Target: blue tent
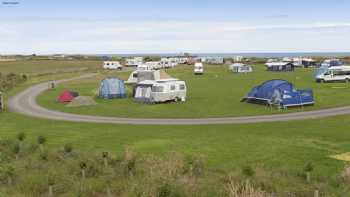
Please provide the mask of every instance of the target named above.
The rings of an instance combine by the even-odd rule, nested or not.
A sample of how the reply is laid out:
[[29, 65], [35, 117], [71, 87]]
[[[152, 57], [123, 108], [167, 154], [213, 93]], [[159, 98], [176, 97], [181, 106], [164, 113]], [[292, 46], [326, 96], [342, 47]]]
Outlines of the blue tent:
[[127, 97], [124, 81], [121, 80], [116, 78], [107, 78], [101, 81], [101, 83], [99, 93], [99, 97], [106, 99], [125, 98]]
[[265, 82], [259, 86], [253, 88], [248, 94], [242, 101], [246, 101], [252, 103], [260, 103], [272, 105], [275, 105], [286, 108], [286, 107], [297, 106], [310, 105], [314, 104], [313, 91], [311, 90], [299, 90], [295, 89], [293, 85], [287, 81], [283, 80], [271, 80]]

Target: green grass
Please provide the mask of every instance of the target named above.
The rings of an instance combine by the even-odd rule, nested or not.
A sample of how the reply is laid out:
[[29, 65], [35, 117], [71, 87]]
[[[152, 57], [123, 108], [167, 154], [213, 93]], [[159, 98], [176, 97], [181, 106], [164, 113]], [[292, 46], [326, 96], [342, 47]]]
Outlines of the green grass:
[[33, 60], [31, 61], [22, 61], [4, 62], [0, 62], [0, 72], [5, 73], [23, 73], [31, 75], [46, 74], [64, 72], [71, 72], [85, 70], [96, 70], [102, 66], [102, 61], [94, 61], [66, 60], [59, 61], [55, 60]]
[[[65, 89], [77, 91], [82, 95], [96, 97], [101, 79], [108, 75], [117, 76], [123, 79], [127, 79], [129, 73], [122, 73], [104, 72], [95, 78], [77, 81], [72, 82], [60, 85], [56, 90], [50, 90], [39, 96], [38, 101], [40, 105], [48, 108], [71, 113], [95, 115], [127, 117], [166, 118], [185, 118], [196, 117], [198, 118], [209, 117], [241, 116], [283, 113], [313, 110], [348, 105], [350, 104], [350, 85], [345, 83], [319, 84], [315, 82], [313, 77], [314, 69], [299, 69], [294, 72], [283, 73], [267, 72], [263, 65], [254, 65], [255, 72], [248, 74], [234, 74], [229, 72], [227, 66], [206, 66], [205, 73], [203, 76], [193, 76], [192, 66], [182, 66], [168, 71], [173, 76], [186, 81], [188, 88], [188, 101], [181, 103], [171, 103], [152, 105], [141, 104], [134, 102], [131, 96], [131, 87], [129, 87], [129, 99], [106, 100], [95, 98], [98, 105], [86, 107], [70, 108], [62, 104], [55, 102], [58, 95]], [[241, 98], [245, 96], [253, 87], [260, 84], [265, 81], [271, 79], [285, 79], [295, 84], [297, 88], [310, 88], [314, 90], [316, 105], [302, 108], [294, 108], [282, 111], [262, 105], [249, 104], [240, 102]]]
[[[107, 150], [120, 155], [125, 147], [129, 147], [142, 154], [150, 153], [162, 156], [173, 151], [188, 155], [204, 155], [207, 159], [208, 167], [224, 173], [237, 170], [246, 165], [255, 166], [261, 166], [272, 172], [276, 171], [285, 172], [297, 175], [303, 168], [306, 162], [310, 161], [316, 166], [313, 175], [316, 181], [330, 181], [326, 188], [334, 192], [340, 190], [335, 182], [344, 166], [343, 162], [329, 158], [329, 155], [350, 151], [350, 133], [349, 116], [343, 116], [314, 120], [252, 124], [187, 126], [143, 126], [79, 123], [45, 120], [27, 117], [9, 112], [1, 112], [0, 117], [0, 138], [14, 138], [18, 132], [24, 132], [29, 136], [27, 140], [34, 143], [38, 135], [43, 135], [47, 137], [49, 147], [60, 147], [66, 143], [72, 143], [74, 147], [86, 150], [103, 151]], [[345, 84], [317, 84], [312, 81], [312, 70], [299, 70], [294, 73], [270, 73], [264, 72], [262, 67], [255, 66], [257, 72], [247, 75], [234, 75], [219, 67], [207, 68], [204, 76], [193, 77], [191, 68], [170, 70], [171, 74], [187, 81], [189, 88], [189, 102], [180, 104], [146, 105], [135, 104], [132, 100], [98, 101], [97, 109], [89, 108], [69, 109], [55, 103], [55, 98], [62, 89], [69, 87], [73, 90], [77, 90], [84, 95], [93, 95], [98, 86], [98, 80], [107, 75], [116, 75], [125, 78], [127, 73], [118, 74], [111, 72], [101, 72], [99, 79], [85, 80], [62, 85], [55, 91], [48, 91], [39, 98], [40, 103], [49, 107], [77, 113], [112, 115], [121, 115], [138, 117], [147, 116], [158, 117], [164, 115], [175, 117], [188, 117], [192, 116], [205, 117], [202, 113], [207, 112], [211, 116], [276, 113], [263, 106], [240, 103], [239, 99], [254, 85], [271, 78], [283, 78], [295, 83], [299, 89], [310, 87], [314, 89], [318, 104], [305, 110], [344, 105], [349, 104], [349, 92], [345, 89], [333, 89], [334, 86], [349, 86]], [[60, 74], [34, 77], [5, 95], [10, 96], [30, 85], [46, 80], [73, 77], [74, 73]], [[303, 178], [296, 181], [285, 181], [272, 180], [278, 187], [296, 189], [303, 187]], [[122, 107], [124, 102], [131, 105], [126, 108]], [[216, 93], [208, 94], [206, 88]], [[223, 90], [218, 84], [222, 85], [229, 90]], [[188, 110], [189, 104], [194, 105]], [[216, 82], [212, 84], [206, 81]]]
[[[343, 162], [328, 158], [332, 155], [350, 151], [350, 137], [348, 120], [350, 116], [343, 116], [318, 120], [240, 125], [185, 126], [141, 126], [96, 124], [61, 122], [31, 118], [9, 113], [1, 114], [0, 125], [1, 138], [14, 138], [16, 134], [21, 131], [25, 132], [29, 141], [35, 143], [37, 135], [43, 135], [47, 137], [49, 147], [60, 147], [66, 143], [72, 143], [74, 147], [88, 151], [110, 151], [117, 155], [121, 155], [126, 146], [141, 154], [153, 154], [162, 156], [174, 151], [186, 155], [204, 155], [208, 169], [217, 171], [223, 174], [239, 171], [244, 166], [255, 166], [264, 168], [268, 172], [278, 172], [290, 174], [297, 177], [301, 173], [305, 163], [312, 162], [315, 167], [313, 177], [315, 182], [328, 182], [327, 190], [337, 190], [335, 184], [344, 166]], [[288, 190], [299, 190], [305, 183], [301, 177], [291, 182], [287, 179], [282, 183], [277, 180], [271, 180], [276, 187]]]

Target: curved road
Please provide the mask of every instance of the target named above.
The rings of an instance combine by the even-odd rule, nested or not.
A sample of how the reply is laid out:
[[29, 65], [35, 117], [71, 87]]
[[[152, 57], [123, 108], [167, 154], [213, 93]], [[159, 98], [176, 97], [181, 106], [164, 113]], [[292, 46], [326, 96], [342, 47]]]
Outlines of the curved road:
[[[195, 125], [218, 124], [231, 124], [254, 123], [264, 122], [287, 121], [294, 120], [313, 119], [326, 117], [340, 115], [350, 114], [350, 106], [346, 107], [342, 107], [313, 111], [292, 113], [284, 114], [255, 116], [235, 117], [212, 118], [174, 119], [152, 119], [130, 118], [107, 117], [86, 115], [71, 114], [47, 109], [40, 106], [36, 103], [36, 97], [44, 91], [48, 89], [48, 85], [47, 82], [35, 85], [9, 99], [8, 106], [11, 111], [30, 116], [40, 118], [63, 121], [80, 122], [105, 123], [118, 124], [148, 125]], [[78, 77], [56, 81], [56, 84], [95, 76], [95, 74], [89, 74]]]

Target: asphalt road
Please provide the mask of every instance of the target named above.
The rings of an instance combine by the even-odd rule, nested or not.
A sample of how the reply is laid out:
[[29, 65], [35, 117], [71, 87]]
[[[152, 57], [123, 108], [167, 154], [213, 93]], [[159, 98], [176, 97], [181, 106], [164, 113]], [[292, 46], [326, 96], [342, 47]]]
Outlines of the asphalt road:
[[[121, 124], [144, 125], [198, 125], [221, 124], [241, 124], [267, 122], [286, 121], [294, 120], [315, 119], [340, 115], [350, 114], [350, 106], [318, 110], [314, 111], [291, 113], [272, 115], [251, 116], [237, 117], [209, 118], [174, 119], [156, 119], [134, 118], [127, 118], [109, 117], [73, 114], [55, 111], [44, 108], [38, 105], [35, 98], [48, 88], [48, 82], [39, 84], [35, 85], [27, 89], [13, 97], [8, 101], [8, 107], [11, 111], [33, 117], [55, 120], [60, 121], [83, 122], [100, 123]], [[78, 77], [56, 81], [56, 84], [86, 78], [92, 77], [96, 74], [89, 74]]]

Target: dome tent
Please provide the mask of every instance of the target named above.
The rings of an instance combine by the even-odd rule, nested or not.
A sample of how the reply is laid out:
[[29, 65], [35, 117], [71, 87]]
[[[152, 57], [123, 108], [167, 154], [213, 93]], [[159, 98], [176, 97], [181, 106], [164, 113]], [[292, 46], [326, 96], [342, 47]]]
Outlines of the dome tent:
[[260, 103], [272, 105], [275, 105], [286, 108], [286, 107], [297, 106], [310, 105], [314, 104], [313, 94], [312, 90], [298, 90], [294, 88], [294, 85], [284, 80], [271, 80], [265, 82], [259, 86], [255, 87], [250, 91], [246, 97], [241, 100], [246, 101], [252, 103]]
[[99, 91], [99, 96], [100, 98], [109, 99], [122, 98], [126, 98], [127, 96], [124, 81], [121, 80], [117, 78], [107, 78], [103, 80], [102, 79]]
[[79, 96], [79, 93], [66, 90], [64, 90], [59, 96], [57, 99], [57, 101], [61, 103], [70, 102], [76, 97]]

